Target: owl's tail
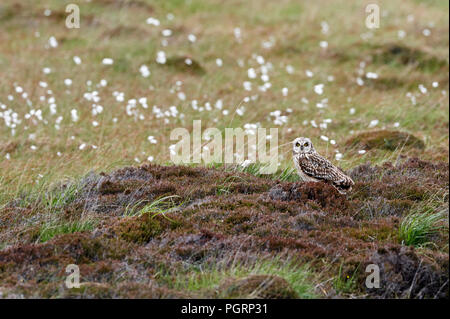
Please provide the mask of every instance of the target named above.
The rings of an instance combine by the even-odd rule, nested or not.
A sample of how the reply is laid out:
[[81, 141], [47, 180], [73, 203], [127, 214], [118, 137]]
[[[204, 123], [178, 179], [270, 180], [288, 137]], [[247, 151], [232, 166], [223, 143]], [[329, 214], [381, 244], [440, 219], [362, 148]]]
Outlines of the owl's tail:
[[340, 194], [344, 194], [344, 195], [351, 191], [354, 184], [353, 180], [349, 177], [345, 175], [343, 175], [343, 178], [335, 181], [333, 181], [333, 186], [337, 189]]

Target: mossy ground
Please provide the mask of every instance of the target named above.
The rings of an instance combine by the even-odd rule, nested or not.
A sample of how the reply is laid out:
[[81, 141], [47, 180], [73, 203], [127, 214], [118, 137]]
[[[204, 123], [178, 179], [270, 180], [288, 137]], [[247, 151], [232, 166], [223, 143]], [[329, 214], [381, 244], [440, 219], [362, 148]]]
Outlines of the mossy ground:
[[[413, 209], [433, 197], [442, 196], [442, 209], [447, 209], [446, 219], [448, 224], [448, 166], [444, 163], [433, 163], [410, 158], [378, 166], [367, 164], [356, 167], [348, 172], [356, 182], [354, 193], [346, 197], [327, 184], [319, 183], [284, 182], [267, 176], [259, 177], [246, 173], [221, 169], [149, 165], [134, 168], [129, 167], [107, 174], [89, 174], [77, 183], [82, 186], [73, 199], [52, 213], [61, 223], [85, 220], [96, 220], [96, 227], [72, 233], [60, 233], [41, 244], [29, 224], [45, 223], [46, 207], [41, 201], [25, 207], [13, 202], [1, 211], [0, 237], [5, 246], [0, 252], [0, 279], [3, 296], [48, 297], [247, 297], [349, 297], [448, 297], [448, 229], [428, 239], [429, 245], [419, 247], [405, 246], [398, 237], [399, 222]], [[167, 196], [173, 196], [172, 206], [159, 213], [149, 212], [133, 215], [127, 214], [130, 205], [140, 208]], [[73, 290], [64, 288], [65, 266], [73, 263], [80, 267], [83, 287]], [[379, 265], [382, 275], [381, 289], [367, 289], [365, 285], [365, 267], [372, 263]], [[229, 181], [227, 192], [217, 192], [225, 180]], [[68, 184], [59, 188], [60, 193], [72, 186]]]

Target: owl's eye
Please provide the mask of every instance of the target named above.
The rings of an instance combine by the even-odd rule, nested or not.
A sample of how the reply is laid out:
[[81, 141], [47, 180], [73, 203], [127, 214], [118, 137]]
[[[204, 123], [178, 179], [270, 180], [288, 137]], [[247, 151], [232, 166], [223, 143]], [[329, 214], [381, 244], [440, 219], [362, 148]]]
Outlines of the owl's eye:
[[296, 147], [300, 147], [300, 143], [298, 141], [295, 145]]
[[303, 145], [306, 147], [310, 146], [309, 145], [309, 143], [307, 142]]

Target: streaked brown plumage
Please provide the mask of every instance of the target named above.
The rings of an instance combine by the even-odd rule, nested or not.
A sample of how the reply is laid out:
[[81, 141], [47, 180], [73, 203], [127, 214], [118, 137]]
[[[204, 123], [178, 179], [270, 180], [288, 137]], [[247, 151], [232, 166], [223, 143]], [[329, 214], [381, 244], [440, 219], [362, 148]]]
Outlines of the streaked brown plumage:
[[325, 182], [334, 186], [341, 194], [345, 194], [351, 190], [354, 184], [353, 180], [340, 169], [316, 152], [309, 138], [299, 137], [293, 141], [293, 161], [299, 175], [303, 181]]

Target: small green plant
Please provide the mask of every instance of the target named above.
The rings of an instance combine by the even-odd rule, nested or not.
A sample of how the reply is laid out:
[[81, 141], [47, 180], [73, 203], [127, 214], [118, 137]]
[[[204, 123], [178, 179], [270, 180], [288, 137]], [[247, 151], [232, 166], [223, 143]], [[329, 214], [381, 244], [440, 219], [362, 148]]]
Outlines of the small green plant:
[[241, 172], [245, 172], [258, 177], [262, 175], [260, 172], [261, 172], [261, 168], [265, 167], [264, 166], [262, 163], [256, 162], [258, 163], [251, 163], [245, 166], [241, 165], [239, 165], [235, 167], [235, 170]]
[[401, 223], [399, 229], [399, 240], [406, 245], [418, 246], [427, 244], [432, 236], [446, 229], [448, 230], [448, 221], [446, 226], [445, 220], [447, 215], [445, 211], [437, 211], [433, 208], [429, 208], [423, 212], [415, 212], [406, 216]]
[[291, 167], [286, 167], [275, 175], [273, 179], [279, 180], [285, 182], [291, 182], [296, 181], [299, 179], [296, 169], [295, 169]]
[[56, 211], [74, 201], [81, 190], [80, 184], [76, 183], [69, 183], [69, 184], [52, 190], [48, 192], [43, 192], [41, 199], [42, 203], [47, 211], [52, 212]]
[[247, 182], [242, 177], [236, 176], [230, 176], [225, 179], [223, 183], [219, 185], [216, 191], [216, 194], [219, 195], [229, 194], [230, 193], [230, 189], [234, 181], [235, 182], [237, 180], [242, 180], [240, 181]]
[[144, 201], [139, 201], [132, 205], [128, 205], [125, 209], [124, 216], [139, 216], [145, 214], [151, 214], [155, 216], [162, 214], [165, 218], [172, 221], [164, 214], [179, 207], [183, 204], [181, 203], [177, 204], [174, 199], [181, 197], [177, 195], [171, 195], [169, 196], [161, 197], [148, 204], [146, 204], [142, 207], [140, 207]]
[[356, 276], [355, 276], [358, 270], [359, 266], [355, 269], [352, 275], [346, 275], [344, 278], [342, 271], [343, 263], [341, 263], [338, 275], [334, 278], [333, 282], [333, 286], [337, 293], [341, 294], [342, 293], [348, 293], [352, 292], [355, 288], [356, 284]]
[[231, 167], [233, 171], [242, 172], [248, 173], [257, 177], [265, 177], [270, 178], [274, 180], [286, 181], [291, 182], [298, 180], [298, 176], [296, 170], [292, 166], [287, 166], [282, 169], [278, 169], [274, 174], [263, 174], [264, 168], [268, 165], [259, 162], [255, 163], [250, 163], [249, 165], [245, 166], [240, 165]]
[[39, 242], [45, 242], [51, 239], [57, 235], [64, 234], [69, 234], [79, 232], [89, 231], [93, 230], [95, 225], [93, 221], [89, 220], [84, 221], [78, 221], [66, 223], [59, 223], [51, 222], [43, 225], [40, 230], [39, 237]]

